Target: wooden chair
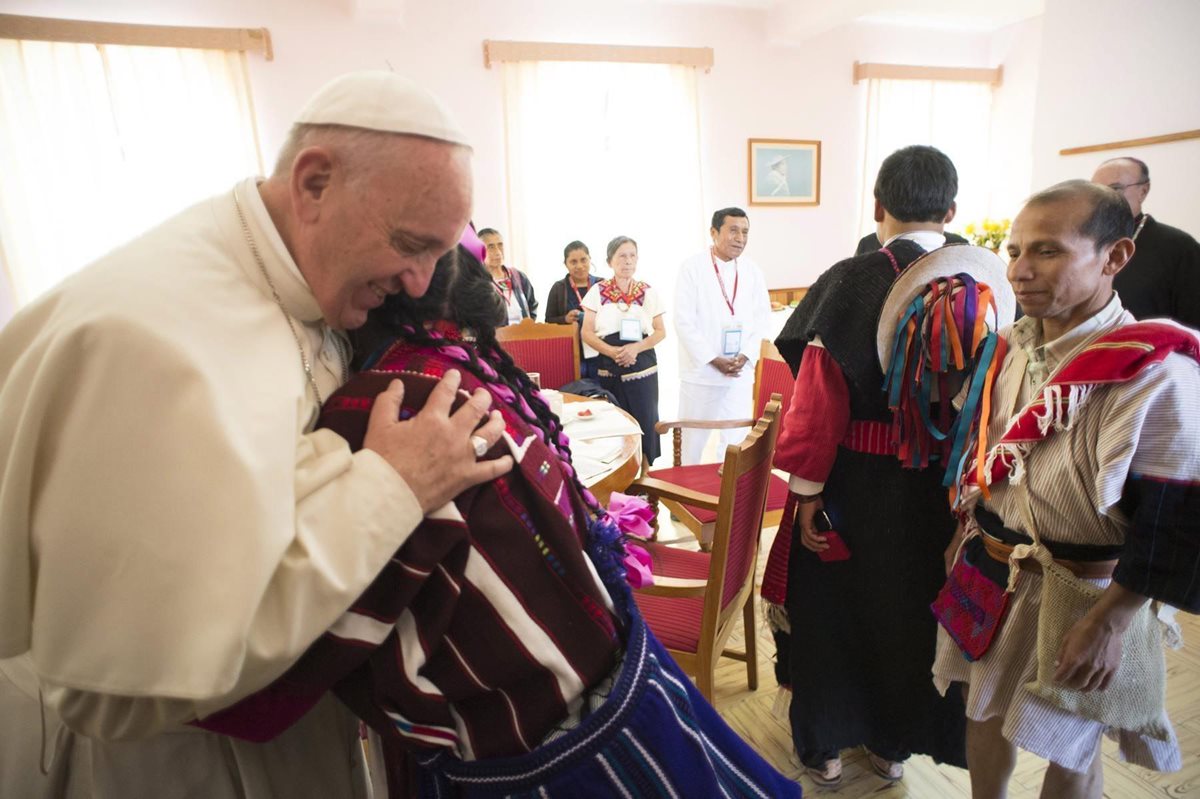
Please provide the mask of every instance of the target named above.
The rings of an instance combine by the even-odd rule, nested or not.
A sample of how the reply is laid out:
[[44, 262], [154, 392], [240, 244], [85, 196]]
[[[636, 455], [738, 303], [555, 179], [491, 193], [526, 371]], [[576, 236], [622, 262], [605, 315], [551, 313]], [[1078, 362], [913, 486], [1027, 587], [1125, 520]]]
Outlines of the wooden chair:
[[755, 418], [761, 417], [768, 402], [777, 395], [781, 402], [780, 419], [787, 413], [795, 385], [795, 377], [787, 363], [771, 341], [764, 339], [760, 349], [760, 356], [755, 368], [755, 379], [753, 391], [754, 411]]
[[[646, 475], [704, 493], [714, 494], [722, 483], [717, 464], [681, 465], [681, 432], [682, 428], [705, 429], [722, 429], [751, 426], [756, 418], [760, 418], [771, 398], [781, 401], [781, 417], [786, 414], [794, 388], [794, 379], [788, 366], [771, 341], [763, 340], [755, 370], [752, 417], [747, 419], [710, 421], [689, 420], [660, 422], [655, 427], [660, 434], [672, 430], [673, 466], [649, 471]], [[708, 548], [717, 515], [714, 511], [673, 500], [664, 500], [664, 504], [678, 520], [700, 540], [702, 547]], [[771, 474], [764, 520], [764, 526], [779, 525], [787, 495], [787, 481]]]
[[551, 324], [539, 323], [527, 318], [517, 324], [498, 328], [495, 334], [498, 342], [524, 372], [539, 372], [541, 388], [556, 389], [580, 378], [580, 354], [578, 325], [572, 324]]
[[[686, 673], [695, 677], [699, 691], [712, 702], [715, 663], [721, 655], [746, 662], [748, 688], [757, 689], [757, 667], [754, 580], [771, 462], [781, 421], [780, 403], [777, 396], [768, 403], [763, 414], [744, 441], [727, 447], [718, 495], [705, 494], [649, 477], [633, 483], [628, 492], [648, 494], [651, 501], [669, 498], [689, 505], [710, 508], [717, 514], [711, 552], [697, 552], [651, 542], [645, 546], [652, 556], [655, 585], [634, 591], [635, 599], [650, 628]], [[743, 620], [745, 651], [724, 649], [738, 616]]]

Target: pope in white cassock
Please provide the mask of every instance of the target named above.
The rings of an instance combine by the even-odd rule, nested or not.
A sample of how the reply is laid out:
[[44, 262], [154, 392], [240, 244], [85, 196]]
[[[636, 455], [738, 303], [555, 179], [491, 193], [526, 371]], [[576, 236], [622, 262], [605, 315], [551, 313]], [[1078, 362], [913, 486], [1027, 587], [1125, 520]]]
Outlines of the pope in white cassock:
[[[680, 345], [681, 382], [679, 418], [686, 420], [724, 420], [749, 418], [752, 414], [753, 375], [763, 339], [770, 335], [770, 303], [764, 276], [756, 263], [742, 256], [749, 234], [749, 219], [743, 209], [731, 207], [714, 212], [710, 230], [713, 246], [684, 260], [676, 279], [675, 300], [675, 325]], [[686, 465], [699, 462], [711, 431], [686, 429], [682, 430], [682, 462]], [[721, 447], [740, 442], [746, 435], [745, 428], [720, 430]]]
[[[347, 377], [349, 351], [344, 331], [359, 326], [388, 293], [424, 294], [438, 257], [455, 245], [470, 216], [470, 150], [454, 120], [435, 98], [392, 73], [344, 75], [321, 90], [297, 117], [272, 177], [245, 181], [191, 208], [100, 259], [17, 314], [0, 337], [0, 797], [156, 797], [354, 797], [367, 795], [355, 719], [330, 697], [275, 741], [261, 745], [227, 739], [186, 725], [272, 682], [345, 611], [399, 548], [422, 517], [465, 489], [511, 469], [511, 460], [476, 462], [476, 452], [500, 438], [499, 416], [484, 421], [489, 401], [483, 390], [450, 415], [459, 375], [447, 375], [424, 412], [404, 423], [385, 413], [373, 414], [364, 448], [354, 455], [336, 433], [311, 430], [320, 405]], [[397, 380], [376, 406], [398, 410], [403, 388]]]

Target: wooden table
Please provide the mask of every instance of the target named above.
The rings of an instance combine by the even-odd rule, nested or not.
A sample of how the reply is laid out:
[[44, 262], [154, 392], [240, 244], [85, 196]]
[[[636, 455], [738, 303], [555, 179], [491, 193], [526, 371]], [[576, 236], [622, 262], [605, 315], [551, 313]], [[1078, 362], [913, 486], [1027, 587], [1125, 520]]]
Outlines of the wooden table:
[[[630, 434], [621, 437], [622, 441], [621, 453], [614, 462], [610, 471], [593, 477], [583, 483], [593, 494], [602, 507], [606, 507], [611, 493], [623, 491], [636, 479], [640, 471], [642, 455], [640, 434]], [[595, 399], [572, 394], [562, 393], [564, 403], [587, 401]], [[636, 425], [636, 420], [621, 408], [613, 404], [613, 409], [625, 416]]]

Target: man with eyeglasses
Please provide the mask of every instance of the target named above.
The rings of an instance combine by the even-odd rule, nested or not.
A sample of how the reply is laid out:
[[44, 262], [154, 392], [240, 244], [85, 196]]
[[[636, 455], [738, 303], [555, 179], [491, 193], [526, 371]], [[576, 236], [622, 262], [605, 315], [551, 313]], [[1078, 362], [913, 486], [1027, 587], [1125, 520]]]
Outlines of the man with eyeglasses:
[[1094, 173], [1092, 182], [1106, 185], [1122, 194], [1128, 202], [1136, 222], [1135, 253], [1129, 263], [1115, 278], [1114, 285], [1124, 306], [1138, 319], [1168, 317], [1192, 327], [1200, 327], [1200, 243], [1185, 231], [1162, 223], [1143, 212], [1142, 207], [1151, 186], [1148, 166], [1140, 160], [1130, 157], [1119, 157], [1103, 162]]

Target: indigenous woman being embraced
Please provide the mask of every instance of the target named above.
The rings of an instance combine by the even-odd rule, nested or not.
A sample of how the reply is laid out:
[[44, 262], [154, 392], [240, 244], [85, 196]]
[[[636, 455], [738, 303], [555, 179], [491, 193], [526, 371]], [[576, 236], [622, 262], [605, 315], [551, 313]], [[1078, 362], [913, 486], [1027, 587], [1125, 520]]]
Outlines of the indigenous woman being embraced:
[[[513, 457], [513, 471], [467, 491], [425, 518], [355, 604], [290, 669], [267, 688], [199, 722], [205, 728], [257, 741], [277, 736], [330, 689], [378, 735], [392, 797], [428, 796], [496, 797], [510, 795], [556, 797], [660, 796], [800, 797], [799, 786], [778, 774], [729, 729], [646, 628], [626, 584], [620, 531], [576, 478], [562, 428], [525, 375], [496, 344], [495, 327], [506, 315], [487, 273], [463, 246], [439, 260], [430, 288], [422, 298], [391, 295], [355, 336], [356, 351], [367, 354], [361, 371], [327, 401], [319, 423], [360, 448], [369, 415], [387, 413], [406, 418], [427, 403], [450, 403], [435, 387], [439, 377], [454, 370], [461, 374], [459, 400], [482, 387], [505, 421], [504, 435], [489, 452], [484, 438], [473, 441], [479, 458]], [[371, 407], [375, 396], [399, 379], [405, 389], [392, 406]]]
[[641, 427], [644, 465], [648, 467], [660, 455], [660, 439], [654, 428], [658, 420], [658, 397], [657, 364], [654, 347], [666, 337], [662, 317], [664, 312], [657, 292], [647, 284], [634, 279], [638, 261], [637, 243], [629, 237], [619, 236], [608, 243], [607, 260], [614, 273], [612, 278], [595, 284], [583, 299], [584, 319], [582, 331], [585, 356], [597, 358], [597, 375], [602, 386], [616, 396], [619, 404], [636, 419]]
[[[589, 250], [583, 242], [577, 240], [569, 243], [564, 249], [564, 264], [568, 272], [567, 276], [553, 284], [548, 295], [545, 322], [552, 324], [565, 324], [572, 323], [582, 326], [584, 311], [580, 308], [584, 297], [592, 286], [601, 280], [590, 272], [592, 264]], [[596, 378], [595, 358], [590, 358], [584, 355], [581, 365], [581, 376], [585, 378]]]

